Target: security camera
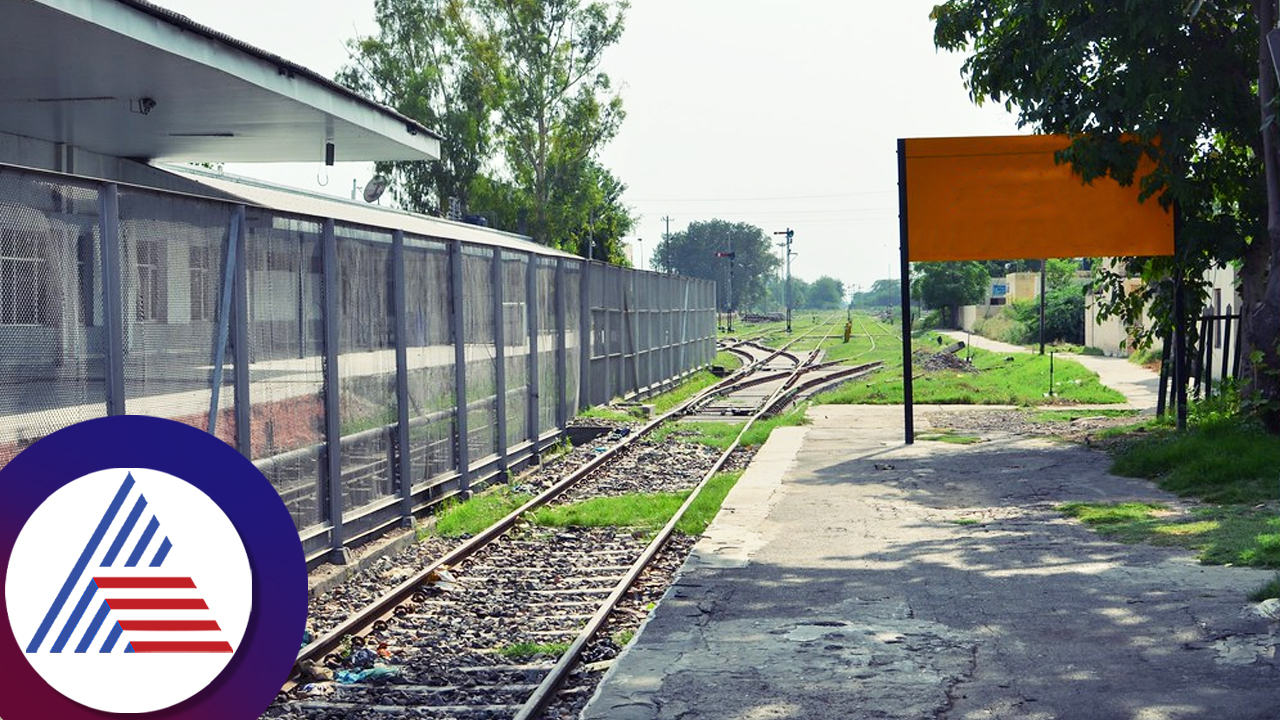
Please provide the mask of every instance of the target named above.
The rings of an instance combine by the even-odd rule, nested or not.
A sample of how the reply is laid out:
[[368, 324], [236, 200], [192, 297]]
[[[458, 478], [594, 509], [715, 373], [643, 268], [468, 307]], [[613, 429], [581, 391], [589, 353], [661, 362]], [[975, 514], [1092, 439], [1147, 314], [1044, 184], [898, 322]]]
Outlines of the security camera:
[[152, 97], [145, 97], [138, 100], [138, 105], [140, 113], [146, 115], [148, 114], [156, 107], [157, 103]]

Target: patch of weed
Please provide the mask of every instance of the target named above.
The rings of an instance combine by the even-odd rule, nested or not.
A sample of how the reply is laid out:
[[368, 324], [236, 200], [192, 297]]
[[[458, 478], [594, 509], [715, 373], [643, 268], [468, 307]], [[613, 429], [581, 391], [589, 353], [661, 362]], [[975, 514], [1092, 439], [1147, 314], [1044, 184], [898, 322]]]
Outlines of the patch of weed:
[[1152, 479], [1163, 488], [1183, 496], [1195, 497], [1214, 503], [1257, 503], [1277, 499], [1276, 467], [1280, 467], [1280, 445], [1255, 424], [1237, 418], [1224, 418], [1201, 423], [1181, 433], [1165, 428], [1160, 428], [1117, 449], [1113, 459], [1112, 472], [1119, 475]]
[[506, 658], [513, 660], [526, 660], [541, 656], [557, 658], [567, 651], [570, 645], [566, 643], [544, 643], [522, 642], [505, 646], [499, 649], [499, 654]]
[[1182, 547], [1197, 551], [1197, 558], [1204, 564], [1227, 564], [1256, 567], [1280, 567], [1280, 519], [1272, 509], [1235, 505], [1198, 508], [1189, 513], [1176, 513], [1159, 504], [1133, 503], [1108, 504], [1070, 503], [1058, 507], [1058, 510], [1091, 526], [1102, 535], [1120, 542]]
[[435, 527], [435, 534], [445, 537], [458, 537], [466, 535], [474, 535], [486, 529], [531, 499], [531, 495], [513, 492], [509, 487], [503, 486], [474, 496], [466, 501], [446, 500], [438, 511]]

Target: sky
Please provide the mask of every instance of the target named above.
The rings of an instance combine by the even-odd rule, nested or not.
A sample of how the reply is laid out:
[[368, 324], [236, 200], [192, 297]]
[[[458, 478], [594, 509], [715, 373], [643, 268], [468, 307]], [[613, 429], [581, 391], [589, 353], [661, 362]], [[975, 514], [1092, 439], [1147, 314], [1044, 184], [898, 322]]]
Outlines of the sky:
[[[938, 0], [896, 0], [886, 4], [844, 0], [632, 0], [622, 41], [607, 52], [604, 67], [621, 93], [627, 114], [618, 136], [601, 152], [602, 161], [629, 187], [623, 199], [640, 217], [633, 235], [637, 264], [647, 265], [670, 220], [670, 232], [683, 231], [691, 221], [717, 219], [749, 223], [769, 232], [794, 229], [792, 275], [811, 281], [822, 275], [837, 277], [851, 289], [898, 276], [897, 138], [1019, 134], [1014, 117], [998, 105], [974, 106], [959, 71], [964, 57], [934, 49], [929, 11]], [[195, 20], [331, 77], [347, 61], [346, 40], [375, 32], [373, 0], [152, 0]], [[227, 171], [345, 196], [372, 176], [372, 164], [342, 164], [327, 170], [315, 164], [227, 165]]]

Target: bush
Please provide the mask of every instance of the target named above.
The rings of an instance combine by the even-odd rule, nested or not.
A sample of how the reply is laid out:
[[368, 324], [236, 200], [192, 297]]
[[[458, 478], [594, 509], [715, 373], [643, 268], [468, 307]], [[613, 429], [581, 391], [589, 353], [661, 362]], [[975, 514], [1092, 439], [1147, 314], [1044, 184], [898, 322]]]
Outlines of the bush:
[[[1050, 290], [1045, 299], [1045, 342], [1064, 342], [1072, 344], [1084, 344], [1084, 300], [1083, 287], [1079, 285], [1070, 285]], [[1040, 305], [1038, 299], [1026, 301], [1013, 301], [1009, 306], [1014, 319], [1022, 326], [1024, 334], [1016, 343], [1023, 344], [1039, 342]]]

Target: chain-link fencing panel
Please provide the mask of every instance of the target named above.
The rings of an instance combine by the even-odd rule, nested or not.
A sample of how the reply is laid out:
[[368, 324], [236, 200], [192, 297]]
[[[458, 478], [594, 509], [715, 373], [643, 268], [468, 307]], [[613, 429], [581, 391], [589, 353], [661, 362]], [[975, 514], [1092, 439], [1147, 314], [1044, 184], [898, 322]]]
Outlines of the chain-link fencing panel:
[[8, 168], [0, 168], [0, 468], [7, 464], [23, 448], [55, 430], [106, 414], [104, 316], [102, 306], [101, 249], [99, 194], [95, 186]]
[[473, 245], [462, 245], [464, 338], [466, 347], [466, 398], [469, 456], [472, 463], [497, 453], [499, 440], [497, 416], [496, 338], [494, 325], [493, 248]]
[[408, 372], [409, 460], [412, 487], [418, 488], [455, 469], [457, 464], [454, 448], [458, 405], [455, 395], [455, 351], [451, 341], [452, 297], [448, 248], [444, 243], [418, 238], [405, 238], [406, 311], [406, 355]]
[[125, 187], [119, 192], [126, 412], [167, 418], [208, 431], [217, 359], [222, 361], [215, 435], [233, 444], [236, 430], [233, 410], [235, 369], [229, 344], [219, 348], [216, 339], [229, 337], [229, 317], [222, 314], [224, 294], [230, 292], [226, 262], [232, 210], [228, 205]]
[[529, 366], [531, 354], [528, 291], [528, 256], [520, 253], [502, 252], [503, 299], [502, 316], [504, 351], [506, 422], [506, 437], [502, 440], [507, 448], [517, 447], [528, 439], [528, 417], [530, 382]]
[[316, 528], [328, 520], [328, 502], [322, 502], [327, 484], [325, 459], [325, 405], [324, 278], [322, 266], [321, 223], [248, 207], [246, 211], [246, 277], [248, 305], [251, 458], [278, 491], [300, 532]]
[[564, 331], [559, 325], [557, 309], [560, 299], [560, 291], [556, 283], [557, 261], [549, 258], [536, 258], [536, 297], [538, 367], [537, 390], [537, 418], [536, 429], [539, 436], [557, 428], [557, 399], [560, 394], [557, 377], [558, 347], [558, 337]]
[[558, 286], [564, 296], [565, 320], [564, 334], [565, 340], [565, 381], [563, 401], [567, 410], [567, 417], [575, 416], [578, 409], [583, 406], [584, 400], [582, 386], [583, 371], [582, 362], [582, 343], [588, 340], [582, 333], [582, 263], [575, 261], [565, 261], [563, 274], [564, 282]]
[[357, 515], [362, 507], [395, 493], [396, 426], [398, 415], [396, 391], [396, 362], [392, 284], [394, 280], [391, 236], [384, 232], [339, 225], [335, 228], [338, 264], [339, 351], [338, 360], [341, 452], [341, 484], [344, 512]]

